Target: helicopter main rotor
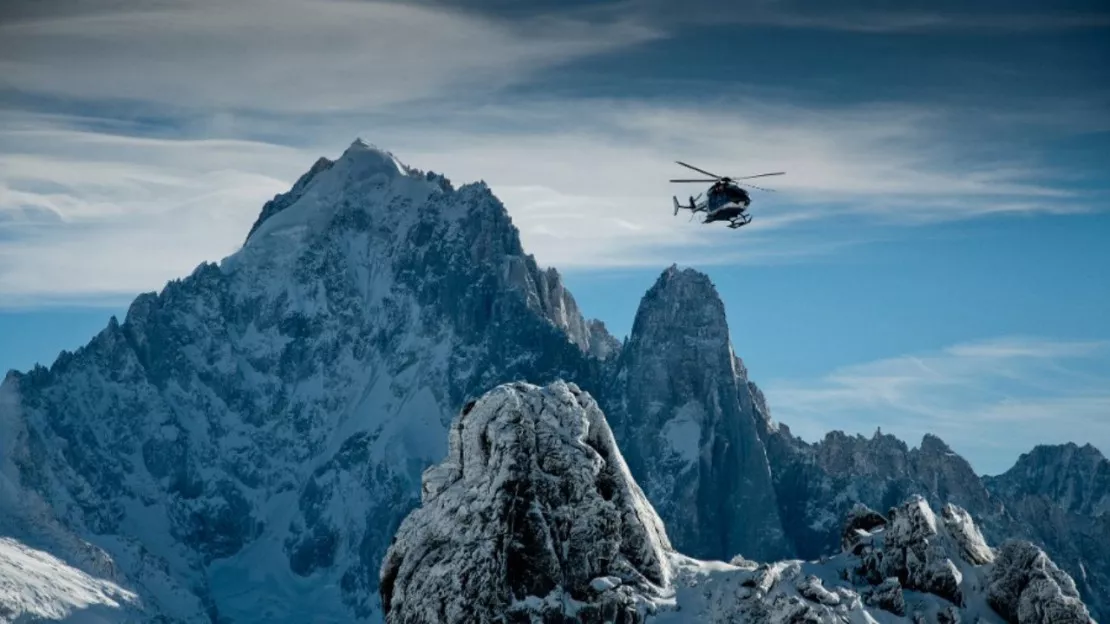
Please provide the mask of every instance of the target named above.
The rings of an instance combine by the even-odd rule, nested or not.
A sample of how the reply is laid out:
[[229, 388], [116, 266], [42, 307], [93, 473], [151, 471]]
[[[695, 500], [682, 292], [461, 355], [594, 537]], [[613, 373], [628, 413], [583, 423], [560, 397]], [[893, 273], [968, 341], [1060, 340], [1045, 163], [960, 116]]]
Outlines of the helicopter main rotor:
[[734, 178], [726, 176], [720, 176], [680, 161], [674, 161], [678, 164], [708, 176], [713, 179], [673, 179], [669, 182], [676, 183], [707, 183], [720, 182], [736, 184], [774, 193], [774, 190], [736, 181], [771, 176], [783, 175], [786, 172], [774, 172]]

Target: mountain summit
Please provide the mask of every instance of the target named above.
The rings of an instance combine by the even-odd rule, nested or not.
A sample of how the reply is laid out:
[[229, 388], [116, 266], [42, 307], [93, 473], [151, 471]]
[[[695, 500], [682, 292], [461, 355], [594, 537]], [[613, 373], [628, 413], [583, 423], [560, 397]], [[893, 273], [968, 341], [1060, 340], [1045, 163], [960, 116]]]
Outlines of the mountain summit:
[[[151, 608], [184, 621], [207, 621], [214, 615], [239, 621], [373, 618], [377, 612], [377, 570], [394, 528], [419, 499], [421, 470], [442, 458], [450, 416], [470, 397], [506, 380], [567, 378], [591, 387], [601, 361], [588, 355], [612, 339], [582, 317], [556, 271], [540, 269], [524, 251], [505, 208], [482, 182], [455, 188], [445, 177], [405, 167], [388, 153], [357, 140], [335, 161], [320, 159], [288, 192], [268, 202], [241, 250], [217, 264], [203, 263], [189, 276], [136, 298], [122, 323], [114, 319], [85, 348], [61, 355], [52, 367], [9, 376], [2, 385], [3, 467], [13, 502], [1, 510], [23, 538], [57, 544], [75, 560], [84, 549], [101, 549]], [[59, 519], [55, 535], [42, 535], [45, 518]]]

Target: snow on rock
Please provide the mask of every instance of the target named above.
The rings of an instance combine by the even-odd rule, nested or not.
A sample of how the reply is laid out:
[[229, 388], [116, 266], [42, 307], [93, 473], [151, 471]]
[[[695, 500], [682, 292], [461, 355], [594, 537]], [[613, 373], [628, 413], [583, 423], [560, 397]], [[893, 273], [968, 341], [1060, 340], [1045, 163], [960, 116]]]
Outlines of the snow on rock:
[[[0, 514], [21, 530], [56, 522], [61, 528], [51, 540], [93, 541], [119, 569], [121, 584], [135, 590], [153, 610], [180, 621], [208, 621], [215, 615], [233, 622], [377, 621], [377, 570], [398, 522], [420, 501], [422, 470], [443, 457], [450, 418], [474, 394], [512, 379], [569, 379], [589, 389], [602, 362], [589, 354], [614, 347], [599, 326], [588, 326], [555, 270], [542, 269], [524, 251], [508, 212], [483, 182], [454, 186], [441, 175], [406, 167], [387, 151], [356, 140], [336, 160], [321, 159], [288, 191], [265, 206], [241, 249], [218, 263], [203, 263], [191, 274], [135, 299], [122, 323], [115, 318], [83, 348], [62, 354], [52, 366], [9, 375], [0, 386], [0, 434], [0, 495]], [[18, 536], [0, 516], [0, 535]], [[67, 560], [71, 547], [47, 549]]]
[[673, 550], [661, 521], [630, 474], [599, 406], [575, 385], [557, 381], [544, 387], [518, 382], [498, 386], [462, 410], [450, 428], [448, 458], [425, 471], [422, 505], [403, 521], [381, 567], [380, 584], [387, 622], [491, 622], [752, 623], [811, 622], [817, 624], [918, 622], [999, 624], [1090, 623], [1069, 576], [1055, 568], [1043, 553], [1028, 543], [1007, 544], [997, 556], [986, 544], [968, 513], [956, 506], [946, 506], [938, 517], [923, 497], [912, 497], [883, 516], [861, 505], [844, 522], [846, 552], [818, 561], [792, 560], [760, 563], [737, 557], [730, 562], [697, 560]]
[[[974, 524], [963, 510], [951, 505], [945, 507], [942, 518], [938, 519], [923, 497], [915, 496], [902, 505], [891, 509], [886, 523], [873, 522], [870, 530], [859, 528], [860, 518], [875, 520], [874, 513], [853, 514], [848, 526], [855, 526], [855, 544], [850, 543], [851, 553], [859, 557], [862, 564], [853, 572], [875, 584], [896, 578], [901, 588], [931, 593], [942, 597], [957, 605], [964, 604], [965, 594], [979, 592], [978, 572], [973, 567], [991, 562], [993, 557]], [[868, 540], [873, 535], [880, 535], [876, 540]]]
[[797, 556], [810, 559], [837, 552], [845, 537], [840, 531], [839, 519], [858, 503], [883, 510], [913, 495], [922, 495], [934, 509], [942, 510], [949, 502], [964, 510], [985, 539], [999, 543], [1013, 537], [1029, 540], [1050, 554], [1053, 560], [1076, 580], [1080, 594], [1097, 619], [1106, 620], [1110, 607], [1110, 516], [1102, 512], [1110, 506], [1110, 464], [1094, 447], [1072, 445], [1038, 447], [1020, 458], [1015, 467], [1003, 475], [980, 478], [967, 462], [936, 436], [924, 435], [918, 448], [912, 448], [894, 436], [877, 431], [871, 438], [834, 431], [813, 445], [793, 436], [786, 424], [772, 422], [765, 404], [757, 421], [767, 451], [784, 528]]
[[990, 577], [987, 597], [989, 605], [1000, 613], [1010, 622], [1017, 624], [1086, 624], [1093, 622], [1087, 609], [1081, 600], [1072, 578], [1058, 568], [1043, 551], [1028, 542], [1010, 540], [1002, 545]]
[[26, 622], [47, 620], [98, 623], [137, 621], [143, 616], [142, 607], [136, 594], [111, 581], [95, 577], [46, 552], [28, 546], [12, 538], [0, 537], [0, 622]]
[[565, 616], [581, 622], [640, 621], [637, 610], [671, 581], [667, 558], [669, 544], [662, 524], [627, 470], [607, 424], [593, 399], [573, 384], [557, 382], [543, 388], [522, 383], [499, 386], [464, 410], [451, 427], [447, 460], [425, 471], [423, 505], [404, 519], [380, 569], [382, 600], [387, 622], [492, 621], [503, 615], [514, 621], [558, 621]]
[[883, 516], [861, 503], [857, 503], [848, 514], [842, 533], [841, 546], [843, 551], [853, 551], [855, 546], [859, 542], [861, 537], [869, 535], [874, 530], [885, 526], [889, 522]]

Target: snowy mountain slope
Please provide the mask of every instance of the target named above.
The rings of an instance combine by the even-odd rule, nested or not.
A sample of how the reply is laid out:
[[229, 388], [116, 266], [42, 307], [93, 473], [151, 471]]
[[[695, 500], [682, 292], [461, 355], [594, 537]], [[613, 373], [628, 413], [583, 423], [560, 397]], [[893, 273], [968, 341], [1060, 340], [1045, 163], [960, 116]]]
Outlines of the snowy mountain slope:
[[32, 548], [12, 538], [0, 537], [0, 622], [7, 623], [38, 621], [61, 621], [100, 624], [142, 621], [145, 616], [135, 594], [110, 581], [95, 577], [70, 566], [60, 559], [44, 551]]
[[[289, 192], [268, 203], [242, 249], [219, 264], [202, 264], [193, 274], [134, 300], [123, 323], [114, 320], [85, 347], [61, 356], [49, 370], [41, 367], [5, 378], [4, 426], [23, 433], [3, 451], [12, 486], [21, 498], [36, 498], [70, 531], [106, 550], [138, 593], [156, 610], [186, 621], [217, 616], [232, 621], [343, 621], [375, 617], [377, 567], [397, 523], [418, 500], [421, 470], [442, 456], [449, 417], [471, 394], [505, 380], [568, 378], [590, 385], [601, 363], [585, 353], [603, 351], [612, 339], [582, 319], [556, 272], [540, 270], [524, 250], [503, 206], [481, 182], [456, 189], [441, 176], [404, 168], [389, 154], [356, 140], [336, 161], [321, 160]], [[178, 589], [149, 587], [143, 565], [160, 567], [196, 597], [192, 605], [176, 600]]]
[[732, 350], [723, 304], [710, 280], [702, 273], [673, 266], [665, 270], [641, 301], [630, 336], [616, 360], [612, 379], [601, 401], [612, 418], [615, 434], [633, 473], [669, 527], [676, 546], [696, 557], [718, 557], [742, 551], [746, 556], [770, 558], [788, 556], [789, 551], [778, 513], [770, 469], [751, 409], [753, 400], [746, 382], [738, 381], [737, 367], [743, 367]]
[[424, 472], [423, 503], [403, 521], [381, 567], [381, 591], [387, 622], [662, 622], [947, 622], [1088, 624], [1091, 620], [1070, 579], [1030, 543], [1008, 542], [997, 551], [988, 547], [967, 512], [949, 504], [938, 518], [924, 499], [913, 497], [884, 516], [856, 508], [844, 530], [845, 552], [817, 563], [797, 560], [760, 564], [738, 558], [729, 563], [692, 560], [672, 549], [662, 522], [632, 477], [598, 404], [577, 386], [558, 381], [542, 387], [520, 382], [497, 387], [461, 411], [451, 427], [448, 458]]

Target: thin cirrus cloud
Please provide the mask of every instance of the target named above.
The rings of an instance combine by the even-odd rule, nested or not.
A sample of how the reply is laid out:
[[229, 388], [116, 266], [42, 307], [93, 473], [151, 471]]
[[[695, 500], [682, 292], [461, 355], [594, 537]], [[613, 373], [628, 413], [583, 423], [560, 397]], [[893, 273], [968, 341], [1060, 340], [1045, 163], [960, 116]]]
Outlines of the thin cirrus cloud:
[[[884, 235], [860, 225], [899, 226], [1003, 213], [1091, 211], [1091, 199], [1055, 182], [1054, 171], [999, 142], [973, 140], [954, 124], [959, 112], [929, 105], [799, 106], [748, 94], [715, 102], [625, 101], [570, 96], [546, 100], [501, 97], [500, 87], [534, 80], [539, 71], [666, 37], [658, 23], [637, 11], [613, 12], [603, 24], [566, 11], [559, 18], [534, 12], [508, 20], [426, 4], [322, 0], [248, 0], [236, 3], [190, 0], [183, 2], [119, 2], [93, 9], [85, 2], [24, 3], [0, 23], [0, 94], [46, 98], [66, 110], [98, 111], [99, 119], [0, 111], [0, 305], [28, 305], [61, 299], [125, 299], [235, 251], [265, 200], [286, 189], [319, 156], [335, 156], [357, 135], [390, 150], [407, 164], [444, 173], [457, 182], [485, 179], [508, 207], [527, 247], [542, 263], [566, 269], [654, 265], [662, 255], [700, 264], [792, 262]], [[778, 194], [755, 192], [757, 219], [745, 229], [745, 245], [738, 250], [726, 230], [699, 227], [671, 214], [671, 194], [684, 199], [705, 189], [668, 184], [668, 178], [689, 175], [672, 161], [685, 160], [726, 175], [785, 170], [787, 175], [766, 181]], [[137, 111], [161, 119], [153, 125], [122, 121]]]
[[1063, 341], [1032, 337], [1008, 337], [957, 345], [935, 352], [906, 355], [839, 368], [816, 380], [782, 380], [768, 384], [765, 391], [778, 419], [790, 424], [792, 430], [807, 439], [816, 440], [831, 428], [847, 428], [850, 433], [870, 434], [878, 428], [911, 441], [931, 432], [951, 442], [958, 441], [957, 452], [976, 459], [974, 465], [980, 471], [993, 474], [1007, 469], [1014, 456], [1037, 444], [1064, 443], [1076, 439], [1076, 432], [1105, 452], [1110, 450], [1110, 390], [1105, 387], [1105, 374], [1110, 366], [1110, 341]]
[[471, 89], [481, 90], [512, 84], [538, 70], [662, 36], [655, 30], [625, 21], [601, 25], [543, 16], [524, 21], [505, 22], [448, 9], [400, 3], [353, 0], [246, 0], [229, 3], [212, 0], [187, 0], [183, 2], [119, 3], [91, 12], [81, 3], [62, 3], [66, 11], [7, 17], [0, 25], [0, 74], [8, 88], [37, 95], [88, 100], [112, 100], [184, 110], [221, 108], [285, 113], [364, 110]]

